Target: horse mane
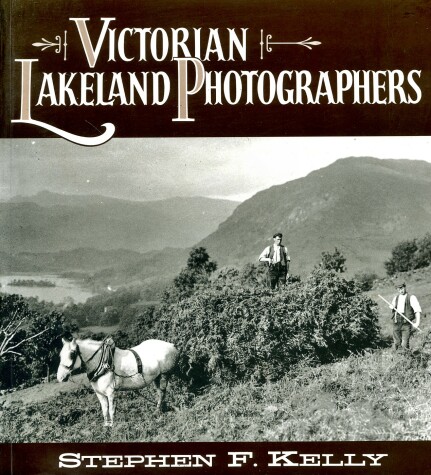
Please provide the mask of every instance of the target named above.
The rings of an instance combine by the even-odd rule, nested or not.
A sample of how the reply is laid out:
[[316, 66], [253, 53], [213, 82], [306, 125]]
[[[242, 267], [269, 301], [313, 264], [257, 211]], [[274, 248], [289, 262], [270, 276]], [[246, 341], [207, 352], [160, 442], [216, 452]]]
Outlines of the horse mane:
[[94, 344], [101, 344], [106, 340], [96, 340], [90, 337], [86, 337], [82, 338], [80, 336], [74, 337], [71, 332], [67, 332], [62, 335], [62, 338], [66, 341], [70, 343], [75, 339], [75, 340], [79, 340], [81, 342], [86, 342]]
[[88, 344], [92, 346], [99, 346], [103, 345], [104, 341], [102, 340], [96, 340], [92, 338], [88, 337], [84, 338], [79, 338], [79, 336], [76, 340], [78, 345], [84, 343], [84, 344]]
[[97, 340], [93, 338], [89, 337], [83, 337], [85, 338], [77, 337], [76, 339], [82, 342], [83, 342], [99, 343], [99, 344], [103, 343], [103, 340]]
[[101, 346], [101, 345], [105, 345], [113, 347], [115, 347], [115, 343], [113, 339], [109, 334], [108, 336], [106, 336], [101, 340], [97, 340], [93, 338], [89, 337], [81, 338], [76, 338], [81, 342], [89, 343], [91, 344]]

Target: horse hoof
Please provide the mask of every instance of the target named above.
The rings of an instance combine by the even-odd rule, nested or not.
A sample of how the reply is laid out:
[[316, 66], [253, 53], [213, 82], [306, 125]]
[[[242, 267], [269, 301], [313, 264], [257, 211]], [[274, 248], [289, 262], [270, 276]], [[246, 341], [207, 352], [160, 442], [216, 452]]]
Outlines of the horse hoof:
[[113, 423], [111, 422], [105, 422], [104, 425], [104, 427], [113, 427]]

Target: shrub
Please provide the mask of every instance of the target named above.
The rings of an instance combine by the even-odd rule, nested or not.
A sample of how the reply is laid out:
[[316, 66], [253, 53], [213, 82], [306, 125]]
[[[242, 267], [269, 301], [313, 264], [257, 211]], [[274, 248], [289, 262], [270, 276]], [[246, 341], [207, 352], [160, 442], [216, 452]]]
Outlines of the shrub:
[[115, 343], [116, 347], [124, 349], [129, 348], [135, 344], [131, 342], [131, 340], [129, 336], [126, 332], [119, 330], [118, 330], [112, 334], [112, 337]]
[[118, 309], [111, 307], [107, 307], [100, 316], [99, 321], [99, 325], [102, 326], [109, 326], [118, 324], [120, 320], [120, 315]]
[[60, 313], [53, 311], [48, 314], [42, 315], [35, 315], [30, 325], [30, 333], [35, 334], [41, 331], [45, 331], [36, 338], [26, 343], [26, 351], [25, 355], [27, 364], [31, 371], [32, 378], [39, 379], [43, 377], [47, 377], [56, 372], [59, 362], [59, 355], [62, 345], [60, 336], [66, 331], [73, 331], [77, 329], [75, 326], [70, 326], [65, 323], [64, 316]]
[[417, 244], [415, 239], [411, 241], [404, 241], [396, 245], [392, 251], [392, 257], [387, 261], [384, 264], [386, 270], [388, 275], [391, 276], [399, 272], [404, 272], [413, 269], [413, 265], [414, 255], [417, 250]]
[[373, 287], [374, 282], [378, 277], [379, 276], [375, 273], [371, 273], [363, 272], [364, 273], [359, 273], [354, 276], [355, 279], [363, 291], [368, 291], [372, 289]]
[[155, 319], [156, 321], [155, 306], [149, 306], [141, 311], [135, 318], [130, 328], [129, 337], [133, 345], [139, 344], [141, 342], [147, 339], [156, 338], [156, 335], [154, 331]]
[[9, 388], [18, 384], [27, 383], [48, 375], [55, 370], [58, 364], [57, 356], [61, 343], [59, 336], [63, 333], [65, 326], [64, 315], [55, 311], [43, 315], [30, 309], [27, 300], [18, 295], [0, 295], [0, 387]]
[[377, 321], [376, 304], [365, 296], [356, 282], [344, 280], [337, 272], [316, 269], [307, 281], [291, 284], [276, 292], [263, 288], [244, 288], [237, 286], [218, 288], [207, 287], [175, 304], [165, 304], [160, 309], [157, 324], [158, 337], [174, 342], [181, 351], [180, 370], [189, 376], [192, 384], [196, 386], [225, 380], [234, 382], [251, 379], [260, 380], [280, 378], [292, 364], [311, 358], [322, 364], [364, 349], [377, 346], [379, 339]]
[[322, 252], [321, 257], [321, 261], [318, 267], [325, 270], [333, 270], [337, 272], [342, 273], [346, 271], [345, 263], [346, 259], [336, 247], [333, 253], [326, 252]]
[[413, 264], [415, 269], [420, 268], [426, 267], [431, 265], [431, 234], [427, 233], [422, 239], [417, 240], [417, 251], [415, 255]]
[[392, 257], [384, 263], [388, 275], [391, 276], [397, 273], [425, 267], [431, 265], [431, 234], [427, 233], [423, 238], [404, 241], [396, 245], [392, 251]]
[[22, 357], [15, 356], [8, 359], [4, 359], [0, 360], [0, 389], [9, 389], [17, 386], [30, 380], [32, 376], [31, 374], [31, 370]]
[[210, 276], [217, 268], [216, 262], [211, 261], [206, 249], [201, 247], [191, 249], [187, 263], [187, 267], [181, 270], [179, 274], [174, 280], [172, 285], [166, 289], [161, 299], [166, 303], [171, 303], [191, 296], [197, 287], [208, 284]]
[[135, 304], [141, 300], [141, 286], [135, 286], [131, 287], [123, 287], [111, 292], [107, 292], [91, 297], [84, 303], [70, 305], [64, 309], [64, 315], [68, 321], [76, 321], [80, 326], [99, 325], [111, 325], [116, 324], [121, 320], [123, 313], [127, 311], [131, 305]]

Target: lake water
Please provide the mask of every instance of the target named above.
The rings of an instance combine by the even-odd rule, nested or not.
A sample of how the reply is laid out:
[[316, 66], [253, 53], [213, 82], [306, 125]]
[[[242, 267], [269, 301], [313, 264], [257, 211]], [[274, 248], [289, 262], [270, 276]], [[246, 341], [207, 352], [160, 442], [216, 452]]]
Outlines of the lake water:
[[[82, 303], [95, 294], [80, 286], [80, 283], [72, 279], [65, 278], [49, 274], [15, 274], [13, 275], [6, 275], [0, 276], [1, 292], [9, 294], [19, 294], [25, 297], [38, 297], [40, 301], [44, 300], [56, 303], [62, 303], [72, 298], [74, 303]], [[29, 280], [40, 281], [42, 280], [49, 281], [55, 284], [55, 287], [40, 287], [18, 286], [13, 286], [7, 285], [14, 280]]]

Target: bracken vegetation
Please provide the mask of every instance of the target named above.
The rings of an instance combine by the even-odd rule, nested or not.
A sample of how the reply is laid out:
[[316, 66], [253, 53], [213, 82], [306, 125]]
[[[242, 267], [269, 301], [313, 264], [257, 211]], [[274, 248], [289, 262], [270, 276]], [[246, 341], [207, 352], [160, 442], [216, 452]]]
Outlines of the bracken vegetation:
[[243, 286], [233, 279], [222, 284], [217, 281], [176, 304], [162, 305], [153, 331], [163, 339], [174, 342], [182, 352], [181, 369], [197, 384], [219, 383], [223, 381], [246, 381], [251, 379], [259, 382], [278, 379], [289, 367], [305, 359], [321, 363], [326, 363], [364, 349], [376, 347], [380, 343], [375, 306], [372, 301], [362, 294], [355, 282], [343, 279], [336, 272], [317, 270], [306, 281], [293, 283], [276, 292], [261, 287]]
[[[431, 409], [428, 405], [428, 387], [431, 382], [427, 332], [415, 337], [414, 352], [392, 354], [381, 334], [382, 321], [377, 304], [363, 291], [371, 276], [348, 280], [334, 262], [344, 265], [345, 259], [336, 249], [336, 254], [322, 253], [322, 261], [305, 280], [291, 275], [288, 285], [277, 291], [268, 290], [265, 267], [250, 264], [241, 269], [231, 267], [219, 269], [203, 248], [193, 250], [186, 267], [165, 292], [161, 302], [154, 305], [136, 306], [137, 293], [120, 292], [119, 330], [113, 335], [118, 347], [127, 348], [149, 338], [158, 338], [173, 342], [181, 350], [177, 372], [168, 389], [168, 413], [154, 415], [154, 388], [119, 394], [115, 427], [102, 430], [99, 402], [90, 388], [81, 384], [45, 401], [3, 405], [0, 412], [0, 442], [228, 441], [319, 440], [407, 440], [430, 439]], [[51, 353], [45, 352], [35, 338], [35, 352], [27, 354], [43, 368], [59, 363], [52, 352], [56, 347], [61, 326], [68, 324], [60, 315], [56, 325], [50, 328]], [[25, 331], [39, 331], [41, 325], [50, 326], [50, 319], [26, 307], [29, 313]], [[31, 359], [17, 358], [26, 370]], [[50, 389], [60, 387], [52, 382], [47, 385]], [[115, 304], [114, 292], [108, 302]], [[134, 301], [128, 306], [127, 294]], [[96, 304], [101, 308], [101, 298]]]

